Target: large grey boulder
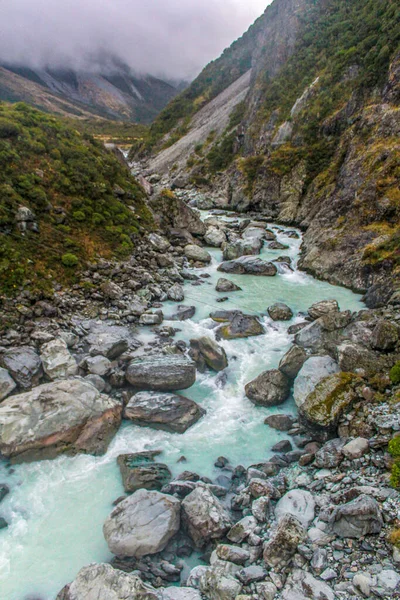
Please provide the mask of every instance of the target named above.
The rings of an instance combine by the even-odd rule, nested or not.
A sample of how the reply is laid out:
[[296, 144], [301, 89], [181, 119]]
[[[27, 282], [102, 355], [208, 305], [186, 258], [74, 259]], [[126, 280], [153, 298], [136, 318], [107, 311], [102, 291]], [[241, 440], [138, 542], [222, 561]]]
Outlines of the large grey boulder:
[[138, 577], [115, 569], [110, 564], [92, 564], [81, 569], [73, 582], [65, 586], [57, 596], [56, 600], [160, 600], [160, 592], [156, 590], [151, 586], [146, 584]]
[[399, 333], [400, 331], [398, 326], [392, 322], [381, 319], [379, 320], [374, 329], [371, 336], [371, 345], [373, 349], [384, 352], [388, 352], [394, 350], [399, 339]]
[[9, 458], [20, 461], [52, 458], [63, 452], [101, 454], [105, 452], [121, 421], [122, 405], [117, 401], [103, 394], [87, 381], [76, 379], [62, 380], [39, 386], [28, 392], [8, 398], [0, 404], [0, 453]]
[[184, 251], [186, 258], [192, 261], [197, 262], [206, 263], [210, 263], [212, 259], [210, 254], [203, 248], [199, 246], [192, 244], [188, 244], [190, 245], [185, 246]]
[[13, 392], [16, 387], [16, 383], [12, 378], [7, 370], [0, 367], [0, 402]]
[[230, 528], [232, 524], [229, 515], [218, 500], [207, 487], [200, 485], [182, 501], [182, 518], [184, 526], [198, 548], [202, 548], [209, 542], [213, 540], [220, 539]]
[[329, 586], [324, 582], [315, 578], [309, 572], [299, 569], [295, 569], [290, 575], [287, 580], [284, 588], [282, 592], [282, 600], [336, 600], [337, 596]]
[[307, 398], [314, 390], [317, 384], [322, 380], [331, 374], [339, 372], [339, 366], [330, 356], [315, 356], [306, 360], [295, 380], [293, 393], [296, 404], [299, 408], [302, 406]]
[[202, 600], [202, 598], [199, 591], [195, 589], [188, 587], [172, 587], [168, 588], [165, 588], [162, 592], [161, 600]]
[[200, 590], [208, 600], [235, 600], [239, 595], [242, 590], [242, 586], [237, 579], [234, 578], [232, 573], [227, 570], [224, 565], [216, 564], [204, 570], [204, 571], [200, 577], [199, 586]]
[[178, 302], [182, 302], [184, 299], [184, 292], [183, 288], [179, 283], [175, 283], [167, 292], [168, 299], [172, 301]]
[[337, 535], [343, 538], [360, 538], [366, 535], [377, 534], [381, 532], [383, 525], [382, 515], [377, 501], [373, 497], [362, 494], [352, 501], [337, 507], [333, 512], [331, 518], [331, 524], [333, 532]]
[[107, 519], [103, 527], [103, 532], [110, 550], [114, 555], [138, 558], [158, 553], [164, 549], [172, 537], [178, 532], [180, 524], [180, 501], [174, 497], [163, 494], [157, 491], [149, 491], [141, 489], [137, 491], [131, 496], [119, 503]]
[[59, 338], [51, 341], [45, 344], [41, 347], [41, 357], [43, 368], [47, 376], [52, 380], [63, 379], [76, 375], [78, 371], [78, 366], [75, 360], [69, 351], [66, 343], [63, 339]]
[[229, 280], [224, 278], [219, 278], [219, 279], [216, 286], [216, 291], [221, 292], [227, 293], [228, 292], [239, 291], [243, 288], [241, 288]]
[[87, 341], [90, 346], [90, 355], [93, 356], [101, 355], [106, 357], [112, 361], [128, 350], [129, 344], [127, 339], [122, 332], [118, 333], [114, 327], [114, 331], [108, 330], [100, 331], [96, 331], [87, 335]]
[[124, 417], [132, 421], [137, 425], [144, 426], [176, 433], [184, 433], [187, 429], [193, 425], [205, 414], [205, 410], [192, 400], [180, 395], [170, 393], [154, 392], [139, 392], [131, 397], [124, 411]]
[[1, 366], [8, 370], [13, 379], [21, 388], [26, 389], [38, 384], [42, 374], [42, 366], [40, 358], [34, 349], [28, 346], [22, 346], [15, 348], [10, 348], [6, 350], [0, 359]]
[[283, 303], [279, 302], [271, 306], [267, 309], [269, 315], [273, 321], [286, 321], [291, 320], [293, 316], [293, 312], [290, 307]]
[[203, 336], [200, 338], [190, 340], [190, 355], [196, 363], [198, 369], [203, 372], [206, 366], [207, 367], [217, 372], [224, 370], [228, 365], [228, 361], [225, 350], [213, 339], [208, 336]]
[[144, 390], [163, 391], [171, 391], [185, 389], [191, 387], [194, 383], [196, 379], [196, 366], [194, 362], [183, 356], [165, 355], [156, 355], [133, 360], [129, 365], [126, 372], [126, 378], [130, 384], [137, 388]]
[[278, 367], [281, 372], [291, 379], [295, 379], [307, 359], [307, 355], [304, 349], [298, 346], [293, 345], [283, 357], [280, 362]]
[[314, 389], [307, 397], [299, 408], [301, 413], [309, 423], [322, 427], [331, 428], [337, 425], [340, 417], [357, 398], [358, 396], [357, 388], [360, 381], [358, 377], [351, 373], [335, 373], [319, 381]]
[[315, 501], [313, 496], [309, 491], [298, 489], [293, 489], [283, 496], [278, 502], [275, 508], [275, 515], [278, 520], [289, 514], [297, 518], [304, 527], [307, 528], [315, 517]]
[[207, 229], [204, 239], [205, 243], [209, 246], [216, 247], [221, 247], [226, 241], [226, 236], [223, 230], [213, 226], [212, 226]]
[[265, 331], [264, 327], [256, 317], [251, 315], [246, 315], [242, 313], [235, 313], [226, 325], [222, 325], [216, 332], [217, 339], [235, 339], [263, 335]]
[[148, 235], [148, 239], [150, 243], [154, 248], [156, 250], [161, 253], [165, 253], [169, 250], [171, 246], [168, 240], [164, 237], [160, 235], [155, 233], [152, 233]]
[[308, 309], [308, 313], [311, 318], [315, 320], [329, 313], [334, 312], [339, 312], [339, 306], [336, 300], [326, 300], [318, 302], [314, 304]]
[[248, 383], [245, 387], [246, 396], [253, 402], [258, 405], [265, 406], [276, 406], [281, 404], [290, 396], [291, 381], [285, 374], [278, 370], [274, 369], [265, 372], [261, 374], [254, 380]]
[[245, 256], [237, 259], [221, 263], [217, 271], [228, 273], [237, 274], [247, 274], [259, 276], [275, 276], [277, 273], [277, 268], [273, 263], [261, 260], [260, 258], [255, 258], [251, 256]]
[[297, 550], [298, 545], [303, 541], [306, 535], [306, 531], [298, 519], [290, 514], [286, 514], [279, 522], [275, 530], [268, 541], [264, 545], [263, 557], [266, 564], [271, 567], [283, 566], [289, 562]]

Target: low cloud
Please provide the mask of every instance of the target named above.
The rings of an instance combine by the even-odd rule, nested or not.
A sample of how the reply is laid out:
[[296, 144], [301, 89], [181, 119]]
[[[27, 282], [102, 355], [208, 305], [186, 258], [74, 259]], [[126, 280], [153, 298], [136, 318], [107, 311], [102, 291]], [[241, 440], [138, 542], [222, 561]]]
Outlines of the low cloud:
[[38, 68], [44, 67], [69, 68], [88, 70], [104, 67], [111, 56], [116, 58], [138, 72], [179, 79], [194, 77], [207, 62], [215, 58], [234, 40], [241, 35], [263, 11], [271, 0], [64, 0], [1, 0], [0, 43], [0, 62], [18, 64]]

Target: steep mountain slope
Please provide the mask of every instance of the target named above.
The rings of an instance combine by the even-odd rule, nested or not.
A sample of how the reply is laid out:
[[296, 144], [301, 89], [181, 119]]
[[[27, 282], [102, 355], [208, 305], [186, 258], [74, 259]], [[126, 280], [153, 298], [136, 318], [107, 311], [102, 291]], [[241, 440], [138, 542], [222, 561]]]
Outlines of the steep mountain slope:
[[131, 254], [137, 236], [153, 225], [152, 217], [144, 202], [144, 192], [121, 162], [99, 142], [65, 125], [60, 121], [22, 103], [11, 105], [0, 103], [0, 295], [18, 292], [22, 283], [27, 293], [35, 291], [51, 292], [54, 283], [75, 283], [87, 261], [101, 258], [124, 257]]
[[103, 73], [89, 73], [66, 70], [35, 69], [5, 65], [0, 68], [0, 100], [13, 101], [26, 101], [38, 107], [55, 113], [81, 116], [96, 115], [104, 117], [141, 122], [150, 122], [179, 91], [171, 84], [151, 76], [135, 76], [125, 65], [117, 65], [114, 70]]
[[[399, 123], [400, 31], [400, 5], [392, 0], [350, 0], [344, 3], [339, 0], [276, 0], [247, 34], [246, 50], [242, 53], [252, 65], [250, 87], [244, 102], [237, 106], [226, 129], [175, 166], [175, 174], [184, 174], [187, 180], [209, 184], [209, 189], [228, 189], [225, 204], [236, 210], [262, 210], [269, 218], [298, 225], [306, 230], [302, 266], [325, 278], [369, 293], [367, 299], [371, 305], [385, 303], [399, 286], [399, 233], [400, 199], [398, 189], [400, 173]], [[152, 125], [149, 146], [160, 148], [188, 131], [192, 138], [196, 119], [188, 120], [188, 98], [193, 99], [189, 113], [202, 96], [208, 74], [218, 72], [218, 81], [230, 86], [232, 69], [228, 59], [243, 42], [239, 42], [217, 61], [208, 67], [186, 92], [172, 102]], [[159, 142], [155, 136], [166, 124], [173, 129]], [[150, 161], [165, 173], [170, 164]], [[177, 143], [168, 150], [174, 153]]]

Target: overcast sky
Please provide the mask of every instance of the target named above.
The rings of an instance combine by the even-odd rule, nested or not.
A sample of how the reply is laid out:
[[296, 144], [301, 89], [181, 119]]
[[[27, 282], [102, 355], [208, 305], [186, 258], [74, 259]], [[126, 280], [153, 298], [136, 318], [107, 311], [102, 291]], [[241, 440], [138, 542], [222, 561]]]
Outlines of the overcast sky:
[[83, 68], [93, 63], [93, 57], [100, 52], [116, 55], [137, 71], [176, 78], [193, 77], [211, 60], [219, 56], [225, 47], [245, 32], [254, 20], [263, 13], [270, 0], [0, 0], [0, 62], [9, 62], [39, 66], [71, 66]]

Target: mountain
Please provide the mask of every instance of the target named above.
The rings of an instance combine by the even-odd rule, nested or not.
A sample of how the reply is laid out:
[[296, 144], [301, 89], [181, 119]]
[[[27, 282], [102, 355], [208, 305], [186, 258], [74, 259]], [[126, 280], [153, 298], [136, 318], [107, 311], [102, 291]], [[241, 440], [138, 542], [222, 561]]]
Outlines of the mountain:
[[384, 305], [400, 288], [400, 201], [399, 188], [400, 164], [400, 5], [392, 0], [319, 0], [275, 0], [245, 35], [205, 68], [198, 78], [163, 110], [151, 126], [147, 139], [136, 144], [130, 156], [150, 156], [147, 171], [167, 174], [215, 194], [223, 205], [239, 211], [258, 210], [273, 221], [300, 226], [305, 232], [301, 266], [320, 277], [367, 294], [366, 299], [370, 306]]
[[182, 82], [173, 83], [164, 81], [151, 76], [140, 76], [133, 74], [127, 66], [119, 63], [98, 72], [81, 72], [70, 69], [37, 69], [20, 66], [0, 65], [0, 100], [12, 102], [19, 101], [27, 102], [47, 111], [61, 115], [87, 117], [94, 116], [145, 123], [149, 123], [182, 88]]

